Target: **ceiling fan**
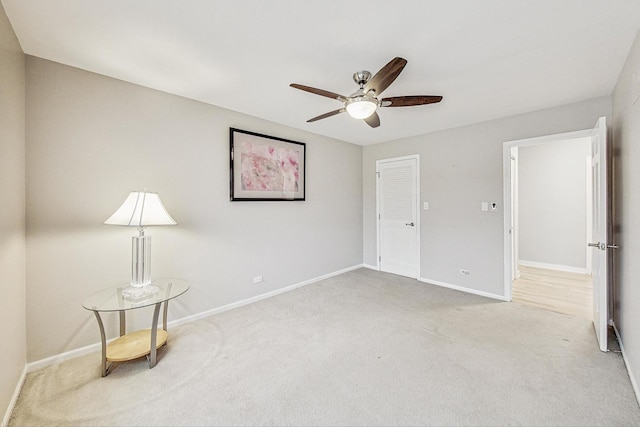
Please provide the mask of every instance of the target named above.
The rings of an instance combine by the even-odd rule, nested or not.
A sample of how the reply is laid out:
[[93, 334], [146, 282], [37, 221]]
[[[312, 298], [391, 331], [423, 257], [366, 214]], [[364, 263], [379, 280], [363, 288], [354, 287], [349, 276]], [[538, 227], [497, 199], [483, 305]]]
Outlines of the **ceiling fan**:
[[294, 83], [289, 85], [294, 88], [319, 95], [338, 100], [344, 104], [342, 108], [311, 118], [306, 122], [312, 122], [333, 116], [346, 111], [354, 118], [364, 120], [370, 127], [375, 128], [380, 125], [380, 118], [376, 112], [377, 108], [413, 106], [435, 103], [442, 101], [442, 96], [424, 96], [420, 95], [383, 98], [378, 98], [387, 87], [395, 80], [406, 65], [408, 61], [399, 57], [395, 57], [377, 72], [373, 77], [369, 71], [358, 71], [353, 74], [353, 80], [361, 87], [350, 95], [345, 96], [320, 89]]

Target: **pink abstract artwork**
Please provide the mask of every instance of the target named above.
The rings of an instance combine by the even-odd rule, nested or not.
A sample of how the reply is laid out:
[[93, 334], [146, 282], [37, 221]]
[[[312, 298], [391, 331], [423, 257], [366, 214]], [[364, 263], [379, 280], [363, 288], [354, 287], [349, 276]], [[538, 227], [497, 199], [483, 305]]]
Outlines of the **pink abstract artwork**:
[[249, 142], [242, 142], [240, 146], [241, 164], [241, 189], [247, 191], [273, 191], [287, 193], [293, 193], [299, 191], [300, 153], [296, 150], [264, 144], [256, 144]]

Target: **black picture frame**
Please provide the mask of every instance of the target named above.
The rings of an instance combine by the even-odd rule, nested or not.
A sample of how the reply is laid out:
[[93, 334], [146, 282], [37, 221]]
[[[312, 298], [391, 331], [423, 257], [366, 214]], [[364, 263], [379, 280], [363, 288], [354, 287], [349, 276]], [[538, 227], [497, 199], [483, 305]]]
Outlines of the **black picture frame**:
[[306, 143], [304, 143], [230, 127], [230, 201], [304, 201], [306, 196]]

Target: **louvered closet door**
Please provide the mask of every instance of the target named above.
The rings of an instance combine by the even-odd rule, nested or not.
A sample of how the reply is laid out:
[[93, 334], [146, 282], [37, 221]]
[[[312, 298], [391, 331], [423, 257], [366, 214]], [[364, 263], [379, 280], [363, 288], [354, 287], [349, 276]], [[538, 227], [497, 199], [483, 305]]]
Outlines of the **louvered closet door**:
[[378, 231], [379, 243], [379, 264], [382, 271], [388, 272], [414, 278], [417, 278], [418, 272], [417, 178], [417, 159], [412, 159], [378, 162], [378, 191], [379, 227]]

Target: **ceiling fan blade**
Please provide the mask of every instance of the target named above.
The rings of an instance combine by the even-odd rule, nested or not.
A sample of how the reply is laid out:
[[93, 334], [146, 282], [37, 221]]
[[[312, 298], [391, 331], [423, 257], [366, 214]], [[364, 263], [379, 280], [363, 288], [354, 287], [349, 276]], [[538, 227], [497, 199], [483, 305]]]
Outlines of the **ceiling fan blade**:
[[363, 119], [370, 127], [375, 128], [379, 126], [380, 126], [380, 119], [378, 114], [374, 111], [373, 114], [368, 117], [364, 119]]
[[441, 102], [443, 96], [399, 96], [395, 97], [383, 98], [380, 102], [380, 107], [396, 107], [411, 106], [422, 105]]
[[365, 94], [366, 93], [371, 90], [375, 91], [376, 96], [378, 96], [396, 79], [407, 63], [407, 60], [399, 57], [395, 57], [374, 75], [364, 87]]
[[312, 122], [326, 118], [336, 115], [345, 111], [347, 110], [344, 108], [340, 108], [342, 109], [335, 110], [318, 116], [308, 120], [307, 119], [307, 123]]
[[346, 97], [338, 94], [320, 89], [315, 88], [303, 85], [293, 83], [289, 85], [294, 88], [315, 94], [338, 100], [344, 102], [346, 99]]

